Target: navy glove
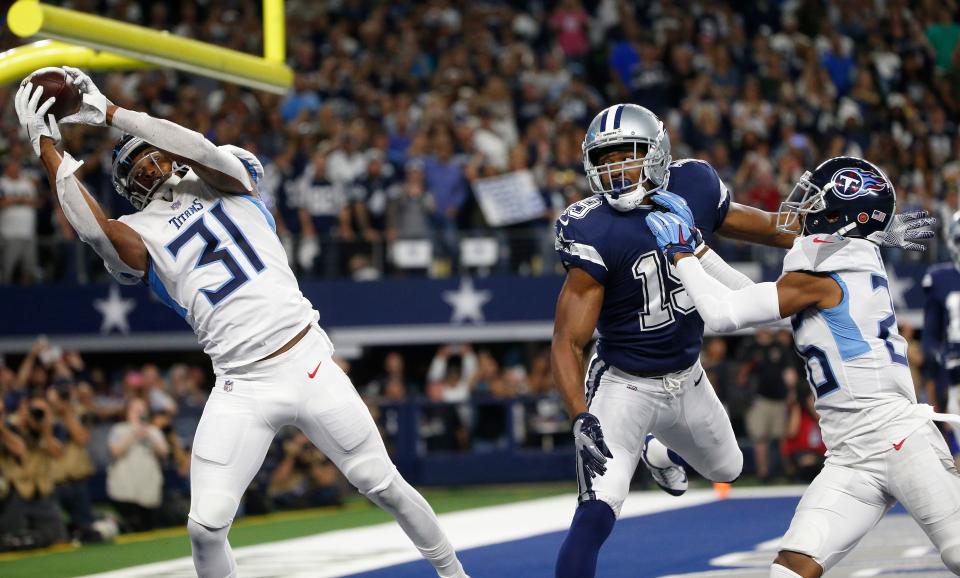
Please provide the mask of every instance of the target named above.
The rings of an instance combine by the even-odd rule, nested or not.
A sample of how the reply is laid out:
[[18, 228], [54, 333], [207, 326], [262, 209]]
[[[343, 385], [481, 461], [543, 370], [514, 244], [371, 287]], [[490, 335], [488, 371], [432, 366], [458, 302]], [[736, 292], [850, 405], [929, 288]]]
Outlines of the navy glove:
[[658, 246], [665, 255], [669, 263], [674, 263], [674, 256], [679, 253], [693, 253], [696, 248], [702, 241], [696, 228], [689, 225], [680, 217], [673, 213], [666, 213], [652, 210], [646, 217], [646, 223], [655, 236]]
[[695, 220], [691, 210], [685, 200], [680, 196], [674, 193], [664, 190], [660, 190], [650, 197], [651, 201], [664, 209], [681, 217], [691, 228], [695, 228]]
[[594, 415], [588, 412], [583, 412], [576, 417], [573, 427], [578, 465], [583, 472], [585, 479], [591, 479], [606, 472], [605, 464], [608, 458], [613, 459], [612, 454], [606, 445], [599, 421]]

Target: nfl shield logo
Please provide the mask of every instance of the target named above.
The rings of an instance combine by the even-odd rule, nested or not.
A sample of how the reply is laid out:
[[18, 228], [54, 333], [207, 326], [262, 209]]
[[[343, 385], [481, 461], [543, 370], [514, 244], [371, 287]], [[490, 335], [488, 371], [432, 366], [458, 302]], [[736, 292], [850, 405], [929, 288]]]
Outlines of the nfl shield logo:
[[233, 386], [234, 382], [231, 380], [226, 380], [224, 383], [224, 390], [225, 392], [229, 392], [233, 390]]

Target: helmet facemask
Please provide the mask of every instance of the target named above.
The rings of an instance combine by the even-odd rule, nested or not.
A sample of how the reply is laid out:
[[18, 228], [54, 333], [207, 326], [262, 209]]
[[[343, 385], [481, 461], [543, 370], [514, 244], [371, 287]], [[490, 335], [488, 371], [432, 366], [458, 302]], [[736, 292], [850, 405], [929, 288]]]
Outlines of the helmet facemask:
[[141, 210], [150, 203], [161, 189], [170, 190], [179, 182], [187, 166], [172, 161], [170, 170], [165, 170], [160, 163], [163, 152], [156, 149], [150, 151], [151, 145], [140, 139], [134, 139], [121, 149], [114, 161], [113, 170], [113, 181], [116, 191], [130, 202], [137, 211]]
[[[663, 167], [670, 163], [670, 157], [657, 148], [653, 148], [643, 142], [633, 141], [612, 146], [597, 148], [587, 153], [588, 166], [586, 168], [586, 175], [593, 193], [605, 195], [612, 206], [621, 211], [631, 210], [640, 204], [646, 195], [662, 186], [662, 179], [658, 182], [654, 175], [663, 172]], [[600, 158], [611, 151], [626, 151], [630, 157], [625, 160], [599, 164]], [[639, 171], [639, 179], [631, 178], [630, 174]]]
[[785, 201], [780, 204], [776, 228], [781, 232], [796, 235], [802, 235], [804, 230], [804, 222], [808, 214], [821, 212], [826, 208], [825, 191], [816, 186], [810, 179], [812, 175], [811, 171], [806, 171], [802, 175]]

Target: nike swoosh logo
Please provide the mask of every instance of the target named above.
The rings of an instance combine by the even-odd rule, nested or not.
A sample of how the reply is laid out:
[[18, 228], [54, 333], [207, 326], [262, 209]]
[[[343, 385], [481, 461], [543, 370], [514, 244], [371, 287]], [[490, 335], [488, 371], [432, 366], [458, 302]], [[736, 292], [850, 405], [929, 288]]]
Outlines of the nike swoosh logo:
[[907, 438], [905, 438], [898, 443], [894, 443], [893, 446], [896, 451], [900, 451]]
[[312, 372], [308, 373], [308, 378], [313, 379], [316, 375], [322, 362], [323, 361], [319, 362], [315, 368]]
[[700, 382], [703, 378], [705, 374], [705, 372], [704, 370], [694, 383], [694, 385], [695, 387], [699, 385]]
[[833, 244], [833, 242], [815, 238], [813, 241], [814, 243], [818, 243]]

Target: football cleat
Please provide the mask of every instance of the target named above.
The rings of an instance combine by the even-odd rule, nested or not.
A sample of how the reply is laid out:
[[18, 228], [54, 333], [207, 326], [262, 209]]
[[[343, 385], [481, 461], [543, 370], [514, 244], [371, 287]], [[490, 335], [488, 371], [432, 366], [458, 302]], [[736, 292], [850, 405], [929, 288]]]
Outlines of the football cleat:
[[674, 465], [666, 468], [659, 468], [652, 465], [647, 458], [647, 453], [649, 441], [655, 436], [648, 434], [645, 440], [641, 455], [641, 459], [648, 469], [653, 479], [662, 490], [673, 496], [679, 496], [685, 493], [688, 488], [688, 478], [683, 467], [678, 465]]

